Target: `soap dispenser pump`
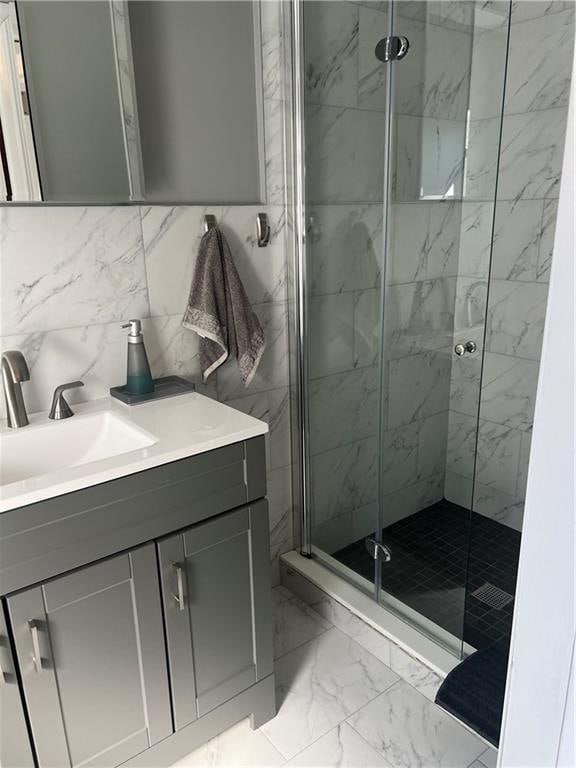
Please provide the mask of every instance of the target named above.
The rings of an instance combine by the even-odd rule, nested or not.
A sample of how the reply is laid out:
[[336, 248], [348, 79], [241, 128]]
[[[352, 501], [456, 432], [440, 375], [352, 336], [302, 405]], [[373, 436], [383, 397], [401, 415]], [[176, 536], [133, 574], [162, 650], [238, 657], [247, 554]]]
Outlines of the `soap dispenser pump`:
[[125, 391], [130, 394], [146, 394], [154, 391], [154, 385], [148, 361], [141, 329], [141, 320], [135, 319], [122, 325], [121, 328], [131, 328], [128, 337], [127, 364], [127, 379]]

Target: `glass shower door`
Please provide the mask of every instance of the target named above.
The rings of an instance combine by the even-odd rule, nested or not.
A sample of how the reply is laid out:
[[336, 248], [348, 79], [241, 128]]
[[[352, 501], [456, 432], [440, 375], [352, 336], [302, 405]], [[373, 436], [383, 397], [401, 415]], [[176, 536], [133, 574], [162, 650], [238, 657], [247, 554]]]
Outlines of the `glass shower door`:
[[308, 326], [307, 396], [310, 500], [313, 553], [380, 602], [459, 655], [462, 649], [484, 337], [509, 16], [509, 2], [426, 2], [407, 0], [373, 3], [304, 0], [303, 15], [306, 258]]
[[390, 130], [383, 310], [382, 386], [384, 407], [380, 445], [381, 465], [380, 522], [382, 541], [393, 557], [379, 566], [379, 599], [458, 654], [466, 640], [464, 625], [471, 526], [473, 522], [473, 488], [477, 454], [482, 367], [507, 45], [509, 4], [415, 2], [395, 0], [392, 12], [392, 34], [409, 40], [407, 56], [384, 66], [390, 67]]
[[314, 553], [342, 571], [364, 591], [375, 594], [375, 566], [365, 547], [365, 538], [374, 536], [378, 528], [380, 368], [379, 359], [382, 346], [382, 333], [380, 288], [383, 262], [383, 204], [385, 185], [385, 131], [387, 116], [386, 74], [374, 57], [374, 47], [387, 30], [388, 13], [340, 0], [305, 1], [303, 5], [303, 72], [306, 181], [306, 240], [308, 295], [308, 394], [310, 499]]

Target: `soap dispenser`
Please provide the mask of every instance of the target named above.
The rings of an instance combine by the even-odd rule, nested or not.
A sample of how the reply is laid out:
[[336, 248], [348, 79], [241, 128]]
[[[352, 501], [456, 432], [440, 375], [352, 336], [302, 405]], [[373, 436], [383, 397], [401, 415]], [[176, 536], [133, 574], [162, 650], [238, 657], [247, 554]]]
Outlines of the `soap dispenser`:
[[141, 329], [141, 321], [136, 318], [121, 326], [123, 328], [131, 328], [128, 337], [127, 364], [127, 379], [125, 391], [130, 394], [146, 394], [154, 391], [154, 385], [148, 361]]

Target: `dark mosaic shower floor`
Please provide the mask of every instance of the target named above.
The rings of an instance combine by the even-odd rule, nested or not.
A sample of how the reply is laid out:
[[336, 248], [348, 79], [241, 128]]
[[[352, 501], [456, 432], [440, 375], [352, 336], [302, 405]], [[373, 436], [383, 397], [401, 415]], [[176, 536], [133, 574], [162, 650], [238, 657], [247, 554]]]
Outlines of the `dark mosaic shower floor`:
[[[512, 624], [513, 600], [500, 609], [489, 606], [470, 594], [487, 582], [514, 596], [521, 534], [502, 524], [478, 514], [469, 511], [445, 499], [384, 529], [382, 541], [392, 549], [392, 561], [382, 565], [382, 586], [389, 593], [459, 638], [463, 635], [465, 641], [477, 649], [496, 644], [507, 647]], [[373, 580], [374, 565], [362, 539], [333, 554], [335, 558], [369, 580]], [[470, 562], [467, 568], [470, 527], [471, 531]]]

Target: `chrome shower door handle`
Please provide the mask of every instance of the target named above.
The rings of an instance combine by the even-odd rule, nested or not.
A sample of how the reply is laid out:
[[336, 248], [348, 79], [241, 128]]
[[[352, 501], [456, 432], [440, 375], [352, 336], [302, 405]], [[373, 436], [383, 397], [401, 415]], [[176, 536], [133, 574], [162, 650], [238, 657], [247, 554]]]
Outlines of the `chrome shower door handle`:
[[42, 662], [40, 649], [38, 627], [36, 621], [29, 621], [28, 624], [31, 636], [33, 652], [32, 655], [32, 659], [35, 670], [37, 674], [40, 674], [42, 670]]
[[178, 608], [181, 612], [185, 610], [185, 601], [183, 581], [183, 570], [181, 565], [173, 562], [172, 566], [175, 572], [176, 578], [177, 590], [173, 597], [177, 604]]
[[477, 343], [471, 340], [464, 343], [459, 343], [455, 345], [454, 350], [457, 356], [462, 356], [467, 353], [474, 353], [477, 349]]

